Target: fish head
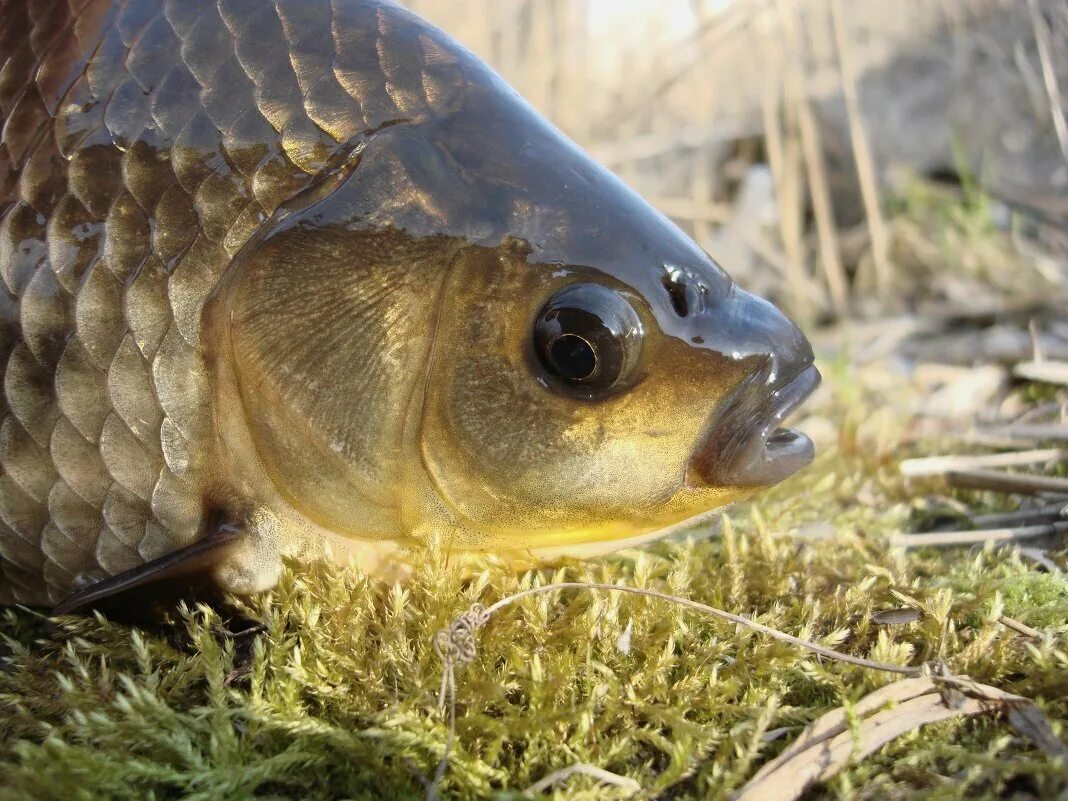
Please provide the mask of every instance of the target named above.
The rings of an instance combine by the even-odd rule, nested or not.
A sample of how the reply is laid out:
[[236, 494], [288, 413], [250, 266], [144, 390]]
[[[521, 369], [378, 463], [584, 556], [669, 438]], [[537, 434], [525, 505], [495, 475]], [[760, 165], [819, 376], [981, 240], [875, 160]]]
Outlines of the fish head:
[[781, 424], [820, 383], [810, 344], [798, 327], [772, 304], [740, 288], [717, 263], [672, 222], [551, 128], [525, 126], [519, 149], [502, 113], [475, 138], [451, 136], [451, 158], [496, 191], [494, 239], [459, 252], [444, 288], [421, 420], [421, 459], [461, 541], [489, 549], [522, 548], [541, 554], [598, 552], [649, 537], [785, 479], [811, 461], [814, 447], [806, 435]]
[[780, 425], [820, 382], [810, 345], [797, 326], [770, 303], [745, 291], [678, 227], [536, 113], [488, 71], [450, 112], [393, 124], [363, 141], [343, 180], [276, 226], [255, 248], [229, 282], [228, 321], [237, 386], [259, 458], [292, 503], [323, 528], [361, 537], [372, 527], [361, 487], [386, 481], [392, 512], [414, 539], [438, 532], [457, 549], [546, 555], [594, 553], [641, 541], [785, 479], [813, 459], [813, 445], [806, 435]]

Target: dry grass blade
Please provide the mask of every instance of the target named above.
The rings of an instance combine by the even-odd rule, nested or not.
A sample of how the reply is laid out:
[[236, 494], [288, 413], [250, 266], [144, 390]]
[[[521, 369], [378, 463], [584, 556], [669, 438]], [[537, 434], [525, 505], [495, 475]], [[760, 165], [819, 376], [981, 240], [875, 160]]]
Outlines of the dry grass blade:
[[1056, 758], [1068, 758], [1068, 747], [1057, 737], [1045, 715], [1033, 704], [1028, 704], [1017, 708], [1010, 709], [1008, 713], [1008, 720], [1015, 729], [1034, 744], [1048, 756]]
[[582, 763], [578, 763], [553, 772], [536, 782], [522, 792], [524, 797], [531, 798], [576, 775], [580, 775], [590, 777], [603, 784], [607, 784], [620, 788], [633, 794], [641, 791], [641, 785], [633, 779], [615, 774], [595, 766]]
[[1068, 362], [1058, 361], [1030, 361], [1017, 364], [1013, 370], [1014, 376], [1033, 381], [1068, 386]]
[[[751, 785], [777, 770], [784, 764], [803, 752], [848, 730], [849, 726], [849, 715], [845, 709], [839, 708], [826, 713], [807, 727], [793, 744], [775, 759], [765, 765], [751, 780]], [[852, 713], [857, 716], [866, 715], [890, 703], [901, 703], [936, 690], [930, 678], [923, 677], [898, 681], [874, 691], [857, 703]]]
[[1067, 457], [1068, 453], [1062, 449], [1051, 448], [978, 455], [955, 455], [928, 457], [904, 460], [898, 466], [903, 476], [910, 478], [943, 475], [952, 471], [967, 470], [979, 468], [1021, 466], [1054, 462]]
[[1057, 536], [1068, 532], [1068, 522], [1062, 522], [1012, 528], [990, 529], [980, 529], [964, 531], [934, 532], [926, 532], [911, 534], [898, 534], [891, 537], [891, 544], [895, 547], [913, 548], [918, 547], [948, 547], [979, 544], [990, 542], [1012, 542], [1043, 537]]
[[852, 52], [853, 40], [846, 34], [842, 0], [829, 0], [830, 15], [841, 75], [843, 94], [846, 105], [850, 132], [860, 188], [870, 234], [877, 289], [881, 292], [886, 292], [890, 285], [889, 240], [880, 203], [877, 173], [867, 133], [865, 129], [857, 87], [857, 73]]
[[894, 739], [927, 724], [962, 715], [974, 715], [985, 711], [982, 703], [973, 699], [966, 700], [960, 708], [954, 709], [946, 706], [941, 694], [930, 679], [916, 679], [895, 684], [911, 686], [898, 688], [899, 698], [887, 692], [874, 704], [867, 705], [863, 712], [859, 704], [855, 711], [857, 717], [890, 701], [898, 701], [898, 705], [866, 717], [856, 730], [849, 726], [849, 717], [845, 710], [837, 710], [816, 721], [809, 730], [821, 734], [806, 739], [803, 747], [790, 749], [759, 773], [733, 797], [733, 801], [762, 801], [766, 799], [785, 801], [800, 798], [807, 789], [817, 782], [826, 781], [855, 759], [862, 759]]
[[[925, 725], [955, 717], [995, 713], [1007, 714], [1010, 723], [1048, 756], [1059, 757], [1068, 754], [1068, 748], [1057, 738], [1046, 716], [1029, 700], [964, 678], [934, 676], [897, 681], [866, 696], [851, 709], [841, 708], [831, 711], [812, 723], [786, 751], [766, 765], [733, 797], [731, 801], [759, 801], [766, 799], [789, 801], [799, 798], [814, 784], [828, 780], [850, 763], [864, 758], [898, 737]], [[945, 694], [946, 687], [964, 694], [953, 701]]]

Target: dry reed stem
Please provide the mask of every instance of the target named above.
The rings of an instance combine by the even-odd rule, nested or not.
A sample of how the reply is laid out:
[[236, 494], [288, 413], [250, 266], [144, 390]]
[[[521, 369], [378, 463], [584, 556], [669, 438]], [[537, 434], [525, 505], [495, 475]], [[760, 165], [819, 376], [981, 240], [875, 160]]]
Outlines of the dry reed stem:
[[870, 234], [877, 290], [882, 294], [890, 288], [891, 270], [889, 262], [889, 240], [880, 202], [877, 176], [868, 136], [864, 125], [857, 87], [857, 74], [853, 59], [852, 46], [846, 35], [843, 17], [844, 13], [841, 0], [828, 0], [832, 25], [849, 125], [850, 133], [862, 198], [865, 208], [867, 224]]
[[1063, 157], [1068, 164], [1068, 124], [1061, 101], [1061, 96], [1056, 73], [1053, 63], [1051, 50], [1050, 33], [1042, 16], [1037, 0], [1028, 0], [1028, 6], [1043, 76], [1043, 80], [1048, 98], [1053, 125]]
[[821, 139], [809, 97], [806, 72], [800, 37], [797, 30], [795, 11], [783, 0], [776, 0], [787, 49], [790, 53], [793, 69], [787, 71], [787, 97], [796, 109], [802, 149], [816, 226], [821, 262], [836, 313], [841, 317], [847, 316], [849, 302], [846, 275], [840, 259], [836, 225], [834, 219], [829, 185], [822, 153]]
[[768, 47], [768, 36], [753, 37], [754, 46], [764, 45], [764, 58], [768, 61], [761, 101], [768, 165], [772, 174], [779, 219], [780, 234], [785, 252], [786, 278], [791, 287], [797, 315], [803, 320], [809, 320], [814, 316], [808, 294], [812, 291], [806, 274], [803, 241], [803, 217], [799, 157], [799, 147], [795, 137], [785, 132], [782, 118], [783, 106], [781, 59], [778, 51]]

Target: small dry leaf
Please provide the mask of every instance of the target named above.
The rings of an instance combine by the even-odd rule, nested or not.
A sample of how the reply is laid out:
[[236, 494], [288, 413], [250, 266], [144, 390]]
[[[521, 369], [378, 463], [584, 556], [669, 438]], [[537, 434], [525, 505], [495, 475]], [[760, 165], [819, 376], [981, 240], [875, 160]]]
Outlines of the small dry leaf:
[[921, 611], [910, 608], [898, 608], [900, 609], [887, 610], [876, 613], [872, 618], [873, 622], [880, 625], [902, 625], [918, 621], [922, 616]]
[[616, 647], [619, 652], [625, 655], [631, 654], [633, 627], [633, 620], [630, 620], [624, 630], [617, 639], [616, 643]]
[[813, 784], [828, 780], [853, 761], [863, 759], [897, 737], [928, 724], [954, 717], [1006, 712], [1011, 724], [1046, 754], [1052, 756], [1068, 756], [1068, 748], [1056, 736], [1046, 716], [1029, 700], [964, 678], [948, 677], [924, 677], [898, 681], [872, 692], [853, 707], [852, 717], [860, 721], [856, 729], [850, 728], [850, 715], [844, 708], [831, 711], [815, 721], [779, 756], [764, 766], [739, 792], [732, 796], [732, 801], [759, 801], [766, 799], [795, 801]]

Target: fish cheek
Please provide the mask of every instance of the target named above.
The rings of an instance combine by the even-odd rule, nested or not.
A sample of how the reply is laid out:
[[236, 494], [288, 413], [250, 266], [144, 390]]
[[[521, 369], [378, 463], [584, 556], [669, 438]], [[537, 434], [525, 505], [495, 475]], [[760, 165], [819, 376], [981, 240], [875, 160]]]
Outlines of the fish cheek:
[[[536, 543], [557, 534], [578, 540], [629, 536], [685, 516], [676, 508], [667, 508], [685, 480], [686, 467], [718, 398], [739, 379], [724, 368], [723, 358], [661, 334], [652, 322], [643, 345], [642, 375], [635, 385], [598, 401], [584, 401], [551, 388], [540, 376], [531, 340], [535, 320], [546, 301], [576, 276], [560, 280], [552, 270], [483, 254], [464, 258], [446, 285], [428, 380], [421, 443], [423, 461], [439, 492], [463, 521], [460, 547], [488, 547]], [[613, 285], [611, 280], [592, 272], [586, 279]]]

